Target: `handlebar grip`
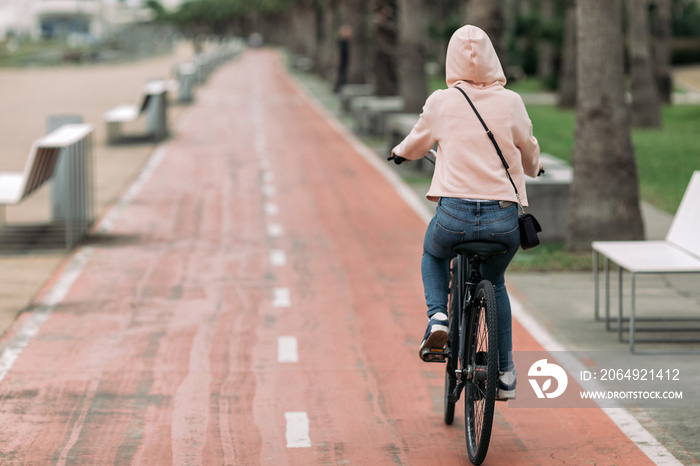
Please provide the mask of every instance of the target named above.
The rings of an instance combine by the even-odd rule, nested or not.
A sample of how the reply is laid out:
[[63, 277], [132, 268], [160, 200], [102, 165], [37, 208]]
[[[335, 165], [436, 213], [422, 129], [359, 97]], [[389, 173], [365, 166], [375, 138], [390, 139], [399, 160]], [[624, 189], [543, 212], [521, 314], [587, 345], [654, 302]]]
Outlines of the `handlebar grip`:
[[399, 156], [396, 156], [392, 154], [393, 155], [387, 158], [388, 161], [392, 161], [397, 165], [399, 165], [407, 160], [407, 159], [404, 158]]

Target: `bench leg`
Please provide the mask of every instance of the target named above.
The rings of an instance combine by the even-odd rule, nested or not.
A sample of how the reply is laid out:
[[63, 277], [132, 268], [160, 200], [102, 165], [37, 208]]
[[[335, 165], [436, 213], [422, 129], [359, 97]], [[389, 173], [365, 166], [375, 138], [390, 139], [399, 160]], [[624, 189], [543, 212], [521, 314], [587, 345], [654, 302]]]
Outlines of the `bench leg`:
[[598, 255], [597, 251], [593, 251], [593, 255], [592, 259], [593, 265], [594, 294], [594, 317], [595, 321], [600, 321], [599, 310], [599, 284], [598, 261]]
[[611, 319], [610, 316], [610, 262], [608, 258], [604, 256], [604, 265], [605, 287], [605, 315], [606, 331], [611, 331], [610, 324]]
[[623, 341], [622, 336], [622, 330], [623, 308], [623, 271], [622, 267], [618, 265], [618, 291], [619, 295], [618, 324], [618, 338], [621, 343]]
[[121, 131], [121, 122], [107, 122], [107, 144], [114, 144], [119, 139]]
[[636, 274], [632, 272], [631, 277], [631, 310], [629, 335], [630, 351], [634, 353], [635, 341], [635, 327], [636, 301], [635, 297], [636, 293]]

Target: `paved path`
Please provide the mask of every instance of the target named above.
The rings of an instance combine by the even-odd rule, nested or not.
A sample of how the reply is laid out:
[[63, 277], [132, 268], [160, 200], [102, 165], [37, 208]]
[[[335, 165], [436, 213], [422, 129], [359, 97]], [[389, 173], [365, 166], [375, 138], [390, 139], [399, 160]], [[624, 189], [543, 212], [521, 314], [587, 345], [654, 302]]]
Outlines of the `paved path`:
[[[286, 74], [276, 53], [255, 50], [217, 72], [185, 116], [181, 132], [151, 158], [146, 170], [124, 202], [102, 221], [103, 242], [78, 250], [37, 298], [32, 311], [23, 313], [0, 342], [6, 349], [0, 361], [0, 458], [4, 464], [431, 464], [463, 464], [467, 462], [461, 416], [451, 428], [441, 424], [443, 366], [420, 363], [415, 351], [424, 326], [419, 267], [424, 221], [362, 153], [315, 109]], [[500, 403], [488, 459], [490, 464], [650, 464], [646, 455], [599, 409], [511, 409]], [[538, 350], [542, 348], [517, 322], [514, 328], [516, 348]]]

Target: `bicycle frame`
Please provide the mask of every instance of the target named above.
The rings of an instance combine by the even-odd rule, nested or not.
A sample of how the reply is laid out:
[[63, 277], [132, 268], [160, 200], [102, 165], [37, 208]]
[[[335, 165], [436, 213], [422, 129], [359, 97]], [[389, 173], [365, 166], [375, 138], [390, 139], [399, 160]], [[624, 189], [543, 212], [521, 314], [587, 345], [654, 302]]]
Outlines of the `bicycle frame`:
[[[465, 350], [471, 347], [474, 337], [474, 319], [472, 319], [472, 298], [478, 284], [482, 278], [477, 267], [468, 260], [466, 256], [458, 255], [452, 262], [452, 279], [461, 285], [457, 289], [456, 302], [460, 303], [459, 310], [452, 318], [458, 318], [459, 334], [459, 344], [457, 355], [462, 369], [452, 370], [452, 366], [448, 366], [447, 370], [457, 383], [449, 401], [456, 403], [460, 398], [462, 391], [467, 381], [475, 377], [479, 380], [483, 380], [486, 376], [485, 371], [480, 371], [476, 365], [467, 364]], [[454, 348], [450, 348], [450, 353], [454, 352]]]

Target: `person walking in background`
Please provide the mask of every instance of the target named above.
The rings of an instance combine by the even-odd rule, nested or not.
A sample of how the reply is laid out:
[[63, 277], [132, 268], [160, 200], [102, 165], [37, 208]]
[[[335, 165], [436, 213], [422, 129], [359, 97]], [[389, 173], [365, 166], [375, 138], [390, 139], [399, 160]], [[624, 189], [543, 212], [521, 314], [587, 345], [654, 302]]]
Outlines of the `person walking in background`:
[[339, 33], [338, 48], [338, 70], [336, 82], [333, 92], [338, 93], [346, 83], [349, 64], [350, 50], [350, 43], [352, 36], [352, 28], [348, 25], [343, 25], [340, 29]]
[[448, 321], [447, 310], [450, 275], [450, 261], [456, 255], [452, 247], [458, 243], [471, 240], [493, 241], [508, 245], [508, 252], [493, 258], [482, 266], [482, 275], [494, 284], [496, 296], [498, 317], [499, 375], [498, 399], [511, 399], [515, 397], [516, 376], [512, 359], [512, 335], [511, 308], [503, 274], [519, 248], [519, 236], [517, 197], [502, 163], [479, 120], [460, 89], [469, 96], [498, 141], [523, 204], [527, 205], [524, 175], [535, 177], [542, 168], [539, 158], [539, 146], [524, 104], [519, 95], [505, 88], [506, 78], [491, 41], [484, 31], [469, 24], [457, 30], [449, 41], [446, 57], [446, 89], [438, 90], [428, 97], [419, 120], [405, 139], [392, 150], [391, 159], [415, 160], [423, 157], [437, 143], [436, 166], [427, 198], [437, 203], [436, 214], [429, 224], [425, 237], [421, 269], [427, 307], [428, 323], [419, 351], [425, 348], [443, 348], [448, 338]]

